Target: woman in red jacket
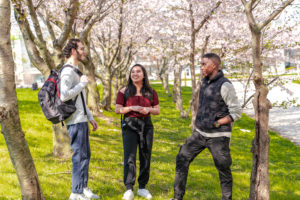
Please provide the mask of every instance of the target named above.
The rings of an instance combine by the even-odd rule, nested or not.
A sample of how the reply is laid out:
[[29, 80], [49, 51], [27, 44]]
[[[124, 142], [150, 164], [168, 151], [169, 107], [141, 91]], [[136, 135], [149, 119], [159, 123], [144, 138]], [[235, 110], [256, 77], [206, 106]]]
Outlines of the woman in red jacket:
[[137, 194], [148, 199], [153, 197], [145, 187], [149, 179], [151, 154], [153, 139], [153, 127], [150, 114], [156, 115], [160, 114], [160, 110], [158, 97], [156, 91], [150, 87], [148, 77], [145, 69], [141, 64], [136, 64], [131, 68], [127, 86], [119, 91], [116, 100], [116, 114], [124, 114], [124, 118], [121, 123], [123, 140], [124, 158], [124, 183], [127, 189], [123, 196], [123, 200], [131, 200], [134, 198], [133, 189], [136, 177], [136, 159], [137, 147], [139, 147], [140, 171], [138, 179], [139, 187]]

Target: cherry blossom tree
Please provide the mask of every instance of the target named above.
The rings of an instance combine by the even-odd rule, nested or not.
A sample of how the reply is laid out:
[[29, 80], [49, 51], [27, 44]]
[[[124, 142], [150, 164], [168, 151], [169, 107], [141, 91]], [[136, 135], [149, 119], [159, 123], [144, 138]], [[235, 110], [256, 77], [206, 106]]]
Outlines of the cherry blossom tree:
[[[99, 111], [98, 107], [99, 95], [95, 81], [93, 63], [90, 62], [90, 57], [88, 44], [88, 36], [94, 24], [102, 20], [106, 15], [107, 10], [111, 7], [106, 5], [107, 1], [83, 1], [79, 2], [78, 0], [49, 1], [13, 0], [14, 11], [16, 20], [22, 33], [27, 51], [31, 62], [46, 78], [51, 70], [60, 68], [64, 63], [64, 57], [62, 54], [62, 50], [67, 40], [71, 37], [79, 37], [83, 42], [86, 47], [87, 53], [87, 59], [83, 63], [86, 67], [86, 72], [91, 82], [88, 86], [89, 91], [88, 102], [90, 108], [92, 112], [97, 114]], [[60, 125], [53, 125], [53, 155], [60, 157], [68, 157], [71, 155], [70, 140], [65, 127], [62, 127]], [[79, 5], [81, 10], [79, 12]]]
[[[269, 189], [268, 166], [269, 144], [268, 126], [269, 116], [269, 109], [272, 107], [270, 102], [267, 98], [268, 90], [264, 81], [262, 74], [261, 45], [262, 33], [271, 21], [275, 18], [288, 6], [294, 1], [291, 0], [282, 1], [275, 5], [274, 12], [272, 4], [267, 5], [255, 0], [241, 0], [245, 8], [245, 12], [251, 34], [251, 41], [252, 55], [254, 70], [254, 75], [253, 80], [256, 91], [253, 102], [255, 113], [255, 137], [253, 141], [252, 151], [253, 153], [253, 165], [251, 177], [251, 182], [249, 199], [254, 200], [269, 200]], [[264, 13], [258, 13], [255, 11], [262, 9], [263, 5], [263, 10], [271, 11], [266, 18]]]
[[29, 148], [28, 144], [25, 138], [25, 134], [22, 130], [19, 116], [18, 105], [15, 82], [14, 67], [10, 37], [10, 30], [11, 26], [10, 17], [11, 12], [9, 0], [0, 0], [0, 76], [0, 115], [1, 131], [4, 137], [12, 163], [16, 171], [21, 188], [22, 199], [27, 200], [41, 200], [45, 199], [42, 192], [34, 163]]

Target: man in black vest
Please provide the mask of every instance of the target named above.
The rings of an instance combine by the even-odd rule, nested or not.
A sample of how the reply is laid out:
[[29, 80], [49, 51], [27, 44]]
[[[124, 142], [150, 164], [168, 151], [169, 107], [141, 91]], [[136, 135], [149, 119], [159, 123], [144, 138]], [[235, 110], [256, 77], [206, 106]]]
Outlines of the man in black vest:
[[212, 155], [216, 167], [219, 172], [219, 175], [222, 192], [222, 200], [232, 200], [232, 176], [230, 166], [232, 162], [229, 147], [233, 121], [241, 117], [241, 108], [233, 86], [229, 80], [225, 78], [223, 72], [219, 70], [219, 66], [221, 63], [219, 56], [213, 53], [207, 53], [202, 58], [202, 70], [204, 77], [200, 90], [199, 101], [199, 105], [195, 121], [193, 133], [181, 147], [176, 159], [176, 171], [174, 187], [174, 200], [182, 200], [185, 192], [186, 185], [189, 166], [195, 157], [206, 148], [208, 148]]

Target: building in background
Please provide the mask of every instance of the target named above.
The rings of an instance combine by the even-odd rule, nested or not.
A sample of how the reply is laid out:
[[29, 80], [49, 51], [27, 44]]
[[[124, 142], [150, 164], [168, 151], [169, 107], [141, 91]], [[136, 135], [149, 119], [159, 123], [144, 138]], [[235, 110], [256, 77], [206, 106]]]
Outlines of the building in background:
[[22, 36], [17, 23], [14, 18], [12, 13], [11, 40], [11, 42], [15, 67], [15, 77], [16, 87], [19, 88], [26, 88], [30, 87], [31, 88], [33, 83], [37, 83], [40, 88], [44, 81], [44, 78], [40, 71], [33, 66], [30, 61]]

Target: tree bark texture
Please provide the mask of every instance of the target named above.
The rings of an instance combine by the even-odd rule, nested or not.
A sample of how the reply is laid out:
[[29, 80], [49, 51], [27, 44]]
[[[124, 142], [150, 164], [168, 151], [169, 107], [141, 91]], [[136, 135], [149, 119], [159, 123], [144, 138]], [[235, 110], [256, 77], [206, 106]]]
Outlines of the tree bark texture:
[[121, 89], [119, 85], [118, 76], [118, 71], [114, 76], [113, 80], [112, 81], [112, 105], [115, 105], [116, 100], [118, 91]]
[[90, 62], [86, 65], [85, 65], [88, 70], [86, 70], [86, 75], [87, 75], [89, 79], [89, 83], [87, 86], [88, 93], [87, 98], [87, 102], [86, 102], [89, 108], [93, 115], [99, 115], [100, 113], [101, 108], [100, 103], [100, 95], [99, 93], [95, 75], [95, 67], [93, 63], [91, 62]]
[[173, 102], [177, 103], [176, 104], [176, 109], [179, 110], [180, 110], [180, 114], [181, 118], [188, 118], [189, 116], [189, 108], [188, 110], [184, 110], [183, 108], [183, 104], [181, 90], [181, 77], [182, 67], [183, 66], [179, 65], [175, 67], [174, 74], [173, 94]]
[[18, 110], [17, 98], [15, 89], [14, 66], [10, 38], [10, 0], [0, 0], [0, 72], [0, 113], [1, 131], [4, 136], [12, 163], [15, 169], [21, 187], [22, 199], [27, 200], [43, 200], [44, 198], [39, 182], [38, 177], [32, 157], [23, 131], [22, 130]]
[[174, 73], [174, 77], [173, 92], [173, 102], [176, 103], [176, 109], [181, 111], [183, 109], [182, 104], [181, 87], [181, 78], [182, 66], [179, 65], [175, 67]]
[[103, 84], [102, 82], [103, 88], [102, 101], [101, 103], [104, 109], [107, 110], [111, 110], [111, 95], [112, 78], [110, 73], [106, 73], [106, 76], [104, 77]]
[[255, 137], [252, 144], [253, 164], [251, 176], [250, 193], [249, 200], [269, 200], [269, 183], [268, 166], [269, 144], [268, 124], [269, 120], [269, 109], [272, 107], [268, 99], [267, 100], [268, 89], [264, 83], [262, 75], [261, 48], [260, 49], [261, 32], [259, 31], [252, 30], [252, 52], [254, 67], [254, 83], [256, 90], [253, 102], [255, 114]]
[[171, 97], [172, 96], [171, 92], [169, 88], [169, 85], [168, 81], [169, 83], [169, 78], [167, 73], [164, 73], [163, 75], [162, 73], [160, 77], [163, 85], [163, 87], [165, 91], [167, 95], [168, 93], [168, 97]]
[[253, 102], [255, 114], [255, 137], [253, 141], [252, 147], [253, 159], [253, 164], [250, 183], [250, 189], [249, 200], [269, 200], [269, 186], [268, 162], [269, 152], [269, 143], [270, 141], [268, 132], [269, 112], [271, 108], [271, 102], [267, 99], [268, 91], [267, 85], [264, 82], [262, 74], [261, 50], [261, 46], [262, 30], [277, 16], [289, 5], [294, 1], [292, 0], [287, 0], [283, 2], [281, 6], [274, 10], [264, 21], [259, 24], [256, 23], [255, 18], [252, 12], [255, 6], [260, 3], [253, 0], [245, 1], [247, 0], [241, 0], [245, 8], [245, 11], [251, 33], [251, 39], [252, 55], [254, 70], [254, 75], [253, 80], [256, 90]]
[[66, 128], [66, 126], [62, 126], [59, 122], [59, 124], [53, 124], [52, 128], [53, 130], [53, 154], [55, 157], [62, 158], [70, 158], [72, 155], [72, 150], [70, 145], [71, 141], [68, 132]]

